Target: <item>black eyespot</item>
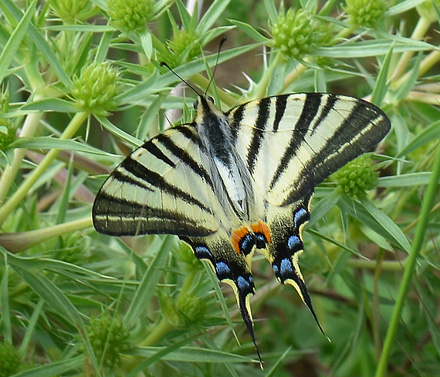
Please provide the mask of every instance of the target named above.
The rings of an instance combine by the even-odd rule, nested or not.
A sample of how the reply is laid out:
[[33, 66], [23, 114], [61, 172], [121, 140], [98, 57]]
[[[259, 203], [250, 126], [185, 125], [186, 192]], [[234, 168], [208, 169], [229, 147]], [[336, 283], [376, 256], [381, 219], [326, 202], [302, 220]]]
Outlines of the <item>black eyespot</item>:
[[196, 99], [193, 104], [194, 110], [197, 110], [199, 102], [198, 99]]

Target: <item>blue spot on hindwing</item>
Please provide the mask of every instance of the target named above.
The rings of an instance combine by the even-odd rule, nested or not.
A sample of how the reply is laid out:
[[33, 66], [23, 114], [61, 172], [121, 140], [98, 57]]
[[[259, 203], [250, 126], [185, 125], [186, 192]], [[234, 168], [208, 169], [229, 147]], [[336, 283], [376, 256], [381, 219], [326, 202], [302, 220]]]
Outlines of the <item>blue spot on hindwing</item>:
[[291, 235], [288, 239], [287, 244], [289, 250], [296, 251], [302, 249], [302, 243], [299, 237], [295, 235]]
[[284, 277], [289, 276], [291, 276], [293, 272], [292, 264], [290, 260], [285, 258], [285, 259], [282, 260], [280, 264], [280, 275]]
[[299, 226], [308, 220], [308, 215], [307, 217], [308, 212], [303, 208], [299, 208], [295, 213], [294, 218], [294, 224], [295, 228], [299, 228]]
[[195, 256], [199, 259], [212, 259], [212, 254], [208, 248], [208, 247], [201, 245], [195, 247], [194, 252]]
[[239, 276], [237, 280], [237, 285], [240, 291], [248, 290], [250, 288], [250, 284], [249, 283], [243, 276]]
[[226, 278], [230, 277], [230, 275], [231, 271], [229, 267], [226, 263], [221, 261], [216, 263], [216, 272], [220, 280], [224, 278]]

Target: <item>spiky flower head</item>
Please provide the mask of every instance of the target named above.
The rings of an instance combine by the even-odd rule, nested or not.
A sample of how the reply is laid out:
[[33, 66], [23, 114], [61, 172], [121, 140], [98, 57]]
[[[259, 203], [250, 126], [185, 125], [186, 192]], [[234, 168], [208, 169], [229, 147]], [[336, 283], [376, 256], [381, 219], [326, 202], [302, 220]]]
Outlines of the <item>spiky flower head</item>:
[[189, 294], [180, 294], [177, 303], [177, 308], [181, 314], [184, 320], [186, 325], [197, 323], [203, 318], [206, 312], [206, 301], [199, 297]]
[[0, 342], [0, 377], [6, 377], [11, 376], [19, 372], [22, 364], [21, 358], [18, 350], [11, 344], [7, 342]]
[[57, 260], [61, 260], [69, 263], [78, 265], [85, 262], [87, 251], [91, 248], [89, 247], [90, 239], [84, 233], [80, 232], [74, 232], [61, 236], [57, 243], [59, 244], [59, 248], [53, 251], [53, 258]]
[[109, 313], [105, 312], [98, 316], [90, 318], [90, 324], [86, 326], [91, 345], [98, 362], [102, 362], [104, 367], [110, 370], [112, 370], [120, 364], [120, 354], [129, 348], [128, 339], [129, 335], [129, 331], [125, 326], [121, 319], [116, 315], [111, 316]]
[[310, 12], [302, 9], [294, 10], [291, 8], [285, 13], [280, 13], [276, 22], [271, 25], [272, 43], [272, 47], [281, 51], [285, 59], [292, 59], [290, 58], [302, 59], [304, 55], [309, 54], [319, 47], [327, 45], [331, 39], [331, 29], [325, 23]]
[[119, 29], [126, 32], [132, 31], [140, 33], [146, 30], [147, 22], [150, 21], [153, 15], [154, 1], [152, 0], [108, 0], [108, 14], [113, 25]]
[[103, 63], [93, 63], [88, 66], [83, 67], [79, 77], [73, 80], [74, 87], [72, 91], [72, 95], [76, 100], [77, 106], [83, 111], [103, 115], [117, 106], [114, 98], [120, 91], [119, 72], [107, 62]]
[[189, 61], [197, 57], [201, 50], [200, 45], [197, 40], [197, 35], [195, 31], [189, 30], [183, 30], [176, 28], [173, 32], [173, 38], [169, 41], [167, 41], [165, 48], [158, 53], [157, 60], [166, 62], [170, 67], [174, 68], [185, 62]]
[[159, 290], [158, 296], [162, 314], [172, 326], [177, 328], [186, 327], [192, 324], [199, 322], [201, 318], [205, 315], [206, 309], [206, 302], [201, 298], [188, 293], [181, 293], [177, 300], [166, 294], [160, 291]]
[[58, 16], [65, 22], [69, 24], [74, 23], [78, 21], [83, 22], [87, 20], [99, 12], [99, 8], [93, 4], [90, 0], [50, 0], [49, 5]]
[[351, 24], [357, 26], [362, 26], [368, 28], [375, 28], [381, 19], [382, 19], [387, 8], [387, 1], [381, 0], [346, 0], [346, 5], [344, 8], [345, 12], [348, 14], [348, 18]]
[[366, 191], [375, 187], [377, 182], [378, 174], [373, 163], [373, 160], [368, 155], [363, 155], [354, 160], [343, 167], [333, 175], [339, 190], [347, 194], [352, 197], [360, 197], [364, 195]]

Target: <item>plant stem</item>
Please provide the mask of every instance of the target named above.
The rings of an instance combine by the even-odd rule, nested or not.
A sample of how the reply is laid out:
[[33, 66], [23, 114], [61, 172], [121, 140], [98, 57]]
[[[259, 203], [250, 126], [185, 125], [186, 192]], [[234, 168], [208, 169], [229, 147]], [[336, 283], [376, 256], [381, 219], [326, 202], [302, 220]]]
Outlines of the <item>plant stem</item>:
[[395, 335], [398, 327], [405, 298], [410, 286], [412, 276], [417, 260], [419, 253], [424, 241], [431, 209], [433, 207], [434, 201], [437, 191], [440, 174], [440, 145], [438, 145], [430, 182], [427, 188], [422, 205], [420, 220], [417, 225], [412, 245], [410, 254], [407, 260], [403, 277], [399, 290], [396, 302], [388, 329], [378, 367], [376, 373], [376, 377], [386, 377], [388, 362], [392, 347], [395, 342]]
[[[52, 162], [53, 162], [60, 152], [60, 149], [51, 149], [42, 161], [20, 186], [17, 190], [4, 204], [0, 209], [0, 227], [9, 214], [20, 204], [34, 184], [49, 167]], [[60, 137], [60, 139], [68, 139], [74, 136], [80, 127], [89, 115], [87, 112], [80, 112], [75, 114], [75, 115]]]
[[154, 328], [152, 332], [145, 338], [143, 342], [137, 345], [141, 347], [144, 346], [151, 346], [156, 344], [162, 339], [164, 335], [173, 329], [174, 329], [174, 327], [170, 325], [166, 318], [162, 317], [159, 322]]
[[[6, 166], [0, 178], [0, 204], [3, 202], [7, 195], [21, 165], [27, 149], [23, 148], [18, 148], [14, 150], [14, 155], [13, 159], [12, 164]], [[20, 137], [32, 137], [34, 134], [43, 114], [44, 113], [38, 112], [40, 113], [32, 113], [27, 116], [20, 134]], [[35, 96], [35, 101], [39, 100], [38, 96]]]
[[[401, 58], [397, 65], [395, 72], [393, 72], [393, 79], [395, 80], [399, 79], [407, 68], [411, 58], [414, 54], [414, 51], [406, 51], [401, 57]], [[432, 22], [425, 18], [420, 18], [411, 36], [411, 39], [419, 40], [424, 37]], [[393, 84], [393, 88], [398, 88], [402, 83], [403, 78], [402, 78]]]
[[0, 234], [0, 246], [4, 247], [9, 251], [15, 253], [26, 249], [54, 237], [75, 232], [92, 226], [92, 219], [88, 216], [87, 218], [64, 223], [46, 228], [26, 232], [8, 233]]

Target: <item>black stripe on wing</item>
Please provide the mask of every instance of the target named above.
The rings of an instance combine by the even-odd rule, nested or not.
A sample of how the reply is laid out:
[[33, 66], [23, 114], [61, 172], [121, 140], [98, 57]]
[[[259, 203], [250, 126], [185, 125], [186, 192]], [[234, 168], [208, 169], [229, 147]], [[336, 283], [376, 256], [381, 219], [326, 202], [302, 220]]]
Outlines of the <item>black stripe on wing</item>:
[[[181, 199], [186, 202], [197, 206], [201, 209], [207, 212], [211, 212], [211, 209], [209, 208], [203, 203], [188, 193], [182, 190], [178, 187], [166, 181], [164, 177], [156, 172], [154, 172], [138, 162], [134, 160], [129, 156], [123, 161], [118, 169], [120, 171], [122, 171], [121, 168], [125, 170], [135, 176], [156, 187], [160, 190], [174, 197]], [[124, 182], [123, 178], [120, 182]]]
[[[314, 187], [326, 179], [330, 175], [361, 154], [369, 150], [382, 140], [389, 131], [391, 125], [387, 117], [380, 109], [369, 103], [356, 98], [356, 104], [348, 115], [329, 139], [325, 143], [323, 147], [307, 162], [307, 166], [302, 172], [302, 179], [295, 186], [291, 188], [290, 192], [282, 204], [283, 206], [298, 200]], [[315, 128], [316, 133], [320, 126], [325, 127], [325, 124], [318, 123]], [[334, 103], [333, 99], [331, 95], [330, 100]], [[322, 118], [321, 123], [326, 120]]]
[[[210, 176], [205, 168], [196, 162], [192, 156], [183, 148], [175, 144], [173, 140], [165, 134], [159, 134], [157, 137], [160, 142], [169, 152], [179, 159], [190, 168], [193, 172], [199, 176], [213, 189], [213, 184]], [[175, 130], [179, 132], [183, 135], [190, 140], [200, 148], [200, 140], [196, 133], [191, 132], [187, 127], [176, 127]]]
[[275, 117], [274, 122], [272, 128], [273, 131], [276, 132], [278, 131], [279, 125], [284, 116], [285, 111], [287, 103], [287, 99], [291, 95], [287, 94], [285, 95], [281, 95], [274, 97], [276, 98]]
[[95, 228], [102, 233], [115, 236], [130, 236], [146, 234], [174, 234], [183, 236], [187, 235], [196, 236], [206, 236], [212, 234], [214, 230], [204, 227], [202, 223], [197, 219], [193, 219], [180, 212], [161, 208], [155, 208], [148, 206], [122, 198], [117, 198], [103, 192], [98, 195], [93, 207], [93, 220]]
[[272, 189], [281, 177], [283, 173], [287, 168], [291, 159], [295, 156], [296, 152], [304, 140], [304, 136], [307, 132], [315, 117], [320, 107], [322, 95], [313, 93], [306, 96], [300, 116], [293, 129], [293, 132], [288, 145], [280, 161], [269, 185], [269, 189]]
[[258, 108], [258, 115], [254, 126], [252, 130], [252, 137], [247, 154], [247, 166], [250, 173], [253, 174], [255, 166], [256, 158], [259, 152], [260, 146], [263, 140], [264, 136], [265, 127], [270, 114], [270, 110], [271, 98], [263, 98], [263, 99], [259, 101]]

